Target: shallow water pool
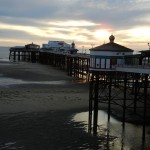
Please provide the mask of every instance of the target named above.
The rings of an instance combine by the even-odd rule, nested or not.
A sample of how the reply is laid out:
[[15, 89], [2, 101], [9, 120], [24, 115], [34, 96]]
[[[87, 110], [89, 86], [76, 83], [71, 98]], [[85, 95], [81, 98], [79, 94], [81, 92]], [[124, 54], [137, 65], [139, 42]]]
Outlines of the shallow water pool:
[[[125, 123], [125, 128], [122, 127], [122, 123], [111, 116], [110, 121], [110, 122], [107, 121], [108, 115], [105, 111], [99, 110], [98, 115], [98, 136], [106, 135], [108, 138], [108, 144], [111, 137], [116, 137], [111, 147], [112, 150], [150, 150], [150, 143], [149, 145], [150, 139], [150, 126], [147, 126], [146, 129], [146, 138], [145, 142], [143, 142], [142, 137], [142, 126], [140, 125], [136, 125], [129, 123]], [[88, 133], [88, 112], [81, 112], [83, 113], [79, 113], [74, 116], [73, 120], [79, 122], [84, 122], [85, 124], [85, 129]]]
[[65, 80], [55, 81], [26, 81], [18, 79], [11, 78], [5, 77], [4, 78], [2, 74], [0, 74], [0, 86], [7, 86], [11, 85], [26, 84], [37, 84], [52, 85], [57, 85], [66, 84], [66, 81]]

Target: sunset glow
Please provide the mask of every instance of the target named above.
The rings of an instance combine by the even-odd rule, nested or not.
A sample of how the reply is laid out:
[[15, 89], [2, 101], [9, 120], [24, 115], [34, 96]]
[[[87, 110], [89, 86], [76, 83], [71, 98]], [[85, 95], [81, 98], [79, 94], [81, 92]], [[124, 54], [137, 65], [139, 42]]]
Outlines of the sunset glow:
[[54, 22], [49, 22], [50, 25], [61, 26], [65, 27], [69, 27], [73, 26], [76, 27], [89, 26], [95, 26], [96, 24], [92, 22], [81, 20], [77, 21], [73, 20], [69, 21], [64, 21], [66, 22], [62, 21]]
[[[46, 0], [40, 1], [30, 0], [24, 1], [23, 4], [17, 1], [18, 0], [13, 0], [13, 3], [9, 5], [10, 1], [6, 0], [1, 3], [0, 8], [2, 10], [0, 16], [0, 46], [8, 46], [23, 45], [27, 42], [38, 42], [37, 44], [41, 45], [51, 40], [62, 40], [68, 43], [70, 43], [74, 40], [76, 44], [77, 48], [81, 48], [81, 45], [91, 49], [91, 44], [97, 46], [101, 44], [109, 42], [109, 37], [112, 33], [115, 37], [115, 42], [123, 44], [125, 46], [135, 50], [140, 50], [149, 48], [144, 44], [150, 42], [150, 27], [149, 8], [150, 3], [147, 2], [150, 0], [144, 1], [135, 0], [134, 2], [129, 0], [111, 3], [102, 1], [99, 2], [95, 0], [92, 1], [88, 0], [86, 2], [78, 0], [73, 1], [63, 0], [63, 4], [59, 4], [59, 0], [51, 1], [50, 2]], [[124, 11], [120, 8], [124, 5]], [[32, 5], [36, 6], [33, 9]], [[12, 4], [15, 7], [11, 7]], [[11, 11], [6, 11], [9, 9]]]
[[95, 37], [97, 38], [104, 39], [108, 39], [108, 38], [111, 34], [111, 33], [105, 30], [96, 30], [94, 33]]

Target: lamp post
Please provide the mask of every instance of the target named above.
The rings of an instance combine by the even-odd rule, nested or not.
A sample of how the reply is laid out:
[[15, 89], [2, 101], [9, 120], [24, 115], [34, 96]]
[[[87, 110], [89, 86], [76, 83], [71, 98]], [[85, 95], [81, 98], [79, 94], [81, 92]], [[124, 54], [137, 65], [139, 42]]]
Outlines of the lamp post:
[[84, 46], [82, 46], [82, 53], [83, 55], [84, 47]]
[[150, 51], [150, 43], [148, 43], [149, 49]]
[[95, 44], [91, 44], [92, 48], [93, 48]]

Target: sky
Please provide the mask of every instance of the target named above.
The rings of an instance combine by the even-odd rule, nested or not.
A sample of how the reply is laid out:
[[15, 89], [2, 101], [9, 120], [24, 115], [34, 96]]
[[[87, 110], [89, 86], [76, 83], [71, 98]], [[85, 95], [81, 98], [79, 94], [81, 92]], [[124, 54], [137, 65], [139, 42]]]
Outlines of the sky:
[[112, 33], [115, 37], [115, 43], [117, 43], [132, 49], [136, 51], [149, 49], [148, 43], [150, 42], [150, 0], [0, 0], [0, 46], [22, 46], [26, 44], [32, 43], [32, 42], [41, 46], [48, 43], [48, 41], [64, 41], [69, 44], [74, 41], [78, 49], [86, 50], [109, 42], [109, 37]]

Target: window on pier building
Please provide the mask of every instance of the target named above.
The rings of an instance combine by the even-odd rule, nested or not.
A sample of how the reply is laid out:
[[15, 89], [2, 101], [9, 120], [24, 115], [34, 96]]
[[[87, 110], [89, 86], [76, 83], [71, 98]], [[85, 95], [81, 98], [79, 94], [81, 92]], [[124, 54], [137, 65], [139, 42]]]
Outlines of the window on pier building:
[[93, 68], [95, 67], [95, 58], [90, 58], [90, 67]]
[[150, 57], [144, 57], [142, 61], [142, 65], [150, 65]]
[[107, 69], [111, 68], [111, 62], [110, 58], [90, 58], [90, 67], [92, 68], [103, 69]]

